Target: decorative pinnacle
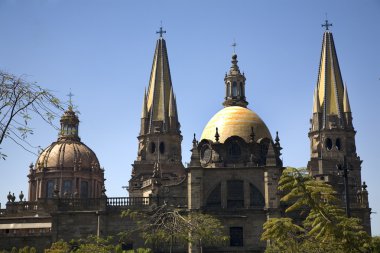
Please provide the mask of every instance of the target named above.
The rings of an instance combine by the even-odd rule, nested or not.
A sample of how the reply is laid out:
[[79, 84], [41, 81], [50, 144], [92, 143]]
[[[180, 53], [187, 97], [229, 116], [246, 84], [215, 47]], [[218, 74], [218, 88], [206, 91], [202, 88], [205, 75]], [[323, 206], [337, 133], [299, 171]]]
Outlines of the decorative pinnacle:
[[364, 180], [362, 186], [363, 191], [368, 191], [366, 190], [367, 186]]
[[252, 126], [251, 128], [251, 132], [250, 136], [251, 138], [251, 142], [254, 142], [255, 134]]
[[197, 146], [197, 139], [195, 137], [195, 132], [194, 134], [193, 143], [193, 147], [196, 148]]
[[278, 131], [276, 131], [276, 138], [275, 139], [276, 143], [279, 143], [280, 140], [278, 135]]
[[218, 132], [218, 127], [216, 127], [215, 139], [217, 143], [218, 141], [219, 143], [219, 138], [220, 136]]
[[334, 25], [331, 24], [333, 23], [328, 23], [328, 21], [326, 18], [325, 22], [326, 23], [321, 25], [323, 28], [324, 26], [326, 31], [329, 30], [329, 27]]
[[157, 33], [155, 34], [160, 34], [160, 38], [162, 38], [162, 36], [165, 32], [166, 34], [166, 31], [164, 31], [162, 25], [162, 21], [161, 23], [160, 30], [155, 32]]

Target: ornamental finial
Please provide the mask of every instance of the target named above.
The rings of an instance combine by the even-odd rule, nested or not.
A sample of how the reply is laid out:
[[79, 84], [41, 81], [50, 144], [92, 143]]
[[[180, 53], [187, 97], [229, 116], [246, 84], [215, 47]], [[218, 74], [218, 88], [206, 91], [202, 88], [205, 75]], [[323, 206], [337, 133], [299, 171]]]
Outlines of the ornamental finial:
[[69, 109], [71, 109], [71, 111], [73, 107], [72, 98], [74, 95], [71, 91], [71, 88], [69, 94], [66, 95], [69, 97]]
[[162, 38], [162, 36], [165, 32], [166, 34], [166, 31], [164, 31], [162, 25], [162, 20], [161, 23], [160, 30], [155, 32], [157, 33], [155, 34], [160, 34], [160, 38]]
[[235, 52], [237, 44], [235, 41], [235, 38], [232, 45], [231, 45], [233, 48], [233, 52], [235, 55]]
[[218, 127], [216, 127], [215, 139], [217, 143], [218, 141], [219, 143], [219, 138], [220, 136], [218, 132]]
[[331, 24], [333, 23], [328, 23], [328, 20], [326, 19], [324, 24], [321, 25], [323, 28], [324, 26], [326, 31], [329, 30], [329, 27], [334, 25]]

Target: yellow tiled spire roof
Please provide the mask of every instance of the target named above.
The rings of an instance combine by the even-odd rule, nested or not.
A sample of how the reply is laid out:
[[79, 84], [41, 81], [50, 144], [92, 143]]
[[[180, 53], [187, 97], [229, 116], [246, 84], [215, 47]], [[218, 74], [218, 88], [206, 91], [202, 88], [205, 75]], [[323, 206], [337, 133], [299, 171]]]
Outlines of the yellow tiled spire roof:
[[157, 41], [151, 72], [149, 85], [148, 89], [147, 100], [147, 109], [150, 114], [151, 118], [150, 119], [154, 121], [159, 120], [164, 122], [167, 120], [169, 109], [170, 92], [172, 88], [172, 83], [171, 78], [168, 58], [165, 40], [161, 36]]
[[343, 112], [347, 113], [351, 113], [351, 110], [348, 96], [347, 87], [345, 84], [344, 89], [343, 105]]
[[328, 30], [326, 30], [323, 35], [323, 39], [321, 55], [319, 70], [318, 80], [316, 90], [317, 88], [316, 96], [318, 93], [318, 98], [314, 98], [314, 102], [319, 100], [319, 108], [313, 108], [314, 113], [318, 111], [323, 113], [323, 118], [325, 119], [327, 115], [335, 115], [339, 117], [337, 118], [342, 118], [343, 106], [344, 88], [341, 74], [338, 60], [336, 52], [332, 33]]

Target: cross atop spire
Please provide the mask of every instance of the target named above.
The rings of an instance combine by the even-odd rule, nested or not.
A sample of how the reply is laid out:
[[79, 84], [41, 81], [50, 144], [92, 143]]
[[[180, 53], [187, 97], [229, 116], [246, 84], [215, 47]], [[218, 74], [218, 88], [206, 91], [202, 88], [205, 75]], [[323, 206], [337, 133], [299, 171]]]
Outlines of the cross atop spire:
[[233, 52], [235, 55], [235, 51], [237, 44], [235, 41], [235, 38], [234, 41], [232, 45], [231, 45], [233, 48]]
[[326, 31], [329, 30], [329, 27], [334, 25], [330, 24], [332, 23], [328, 23], [328, 20], [326, 19], [324, 24], [320, 25], [323, 27], [325, 27]]
[[165, 32], [166, 34], [166, 31], [164, 31], [162, 25], [162, 21], [161, 23], [160, 30], [155, 32], [157, 33], [155, 34], [160, 34], [160, 38], [162, 38], [162, 36]]

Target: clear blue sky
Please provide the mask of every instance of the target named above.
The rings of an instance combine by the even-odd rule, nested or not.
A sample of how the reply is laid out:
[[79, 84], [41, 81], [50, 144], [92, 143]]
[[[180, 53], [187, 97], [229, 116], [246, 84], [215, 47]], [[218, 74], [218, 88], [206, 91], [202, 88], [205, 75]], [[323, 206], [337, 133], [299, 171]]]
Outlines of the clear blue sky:
[[[323, 30], [321, 26], [325, 19], [325, 12], [333, 24], [332, 28], [343, 78], [347, 84], [356, 130], [357, 151], [363, 161], [361, 174], [368, 185], [370, 204], [376, 214], [372, 215], [372, 226], [374, 234], [380, 235], [380, 195], [378, 151], [379, 140], [380, 74], [380, 2], [376, 0], [358, 1], [354, 0], [336, 1], [227, 1], [223, 0], [199, 1], [51, 0], [0, 0], [0, 69], [19, 75], [26, 74], [28, 79], [54, 91], [62, 100], [68, 100], [66, 95], [71, 90], [75, 94], [73, 100], [81, 113], [80, 134], [82, 141], [94, 150], [105, 169], [107, 195], [112, 196], [124, 196], [128, 193], [120, 187], [128, 184], [132, 164], [136, 157], [141, 107], [144, 89], [148, 84], [155, 44], [161, 19], [165, 30], [173, 83], [176, 95], [183, 137], [183, 162], [189, 162], [192, 135], [194, 131], [199, 137], [208, 120], [221, 108], [224, 97], [224, 73], [229, 70], [232, 51], [231, 45], [235, 38], [240, 69], [244, 71], [247, 79], [246, 92], [250, 108], [257, 112], [266, 123], [273, 136], [277, 129], [280, 134], [284, 164], [296, 167], [306, 166], [309, 156], [309, 141], [307, 135], [311, 115], [313, 90], [316, 83]], [[9, 189], [17, 195], [22, 190], [26, 193], [28, 189], [27, 175], [29, 164], [37, 158], [7, 140], [1, 147], [8, 153], [8, 159], [0, 162], [0, 202], [4, 207]], [[45, 125], [38, 119], [31, 122], [36, 133], [28, 139], [36, 146], [46, 147], [57, 138], [57, 131]]]

